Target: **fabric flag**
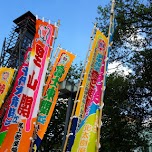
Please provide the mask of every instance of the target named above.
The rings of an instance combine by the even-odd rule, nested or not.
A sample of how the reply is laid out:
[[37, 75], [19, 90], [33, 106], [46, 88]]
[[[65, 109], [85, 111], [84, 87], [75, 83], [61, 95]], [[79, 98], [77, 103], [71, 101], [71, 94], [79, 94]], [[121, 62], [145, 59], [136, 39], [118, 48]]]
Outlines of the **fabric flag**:
[[5, 115], [2, 122], [2, 126], [0, 130], [0, 145], [2, 145], [2, 143], [6, 135], [10, 124], [13, 123], [17, 123], [18, 116], [15, 115], [16, 110], [19, 104], [19, 99], [21, 95], [26, 81], [28, 70], [29, 60], [31, 49], [32, 48], [28, 48], [28, 49], [25, 55], [24, 56], [24, 61], [22, 65], [20, 67], [18, 71], [14, 85], [14, 86], [11, 93], [7, 99], [7, 101], [6, 99], [7, 105], [3, 107], [8, 109], [6, 111], [6, 113], [4, 108], [3, 110], [2, 108], [1, 113], [4, 113], [5, 111]]
[[4, 102], [5, 96], [6, 96], [8, 91], [10, 87], [10, 85], [12, 81], [14, 73], [15, 70], [10, 68], [2, 67], [0, 69], [0, 109], [1, 107]]
[[[103, 103], [103, 98], [105, 89], [106, 81], [106, 74], [108, 66], [108, 60], [110, 48], [112, 44], [113, 36], [116, 24], [113, 13], [114, 9], [114, 0], [113, 2], [111, 12], [110, 27], [109, 31], [110, 33], [107, 39], [107, 45], [103, 60], [102, 61], [102, 66], [100, 70], [100, 73], [97, 80], [95, 88], [93, 91], [93, 94], [91, 94], [91, 100], [86, 101], [84, 117], [80, 125], [78, 132], [77, 132], [73, 147], [72, 148], [72, 152], [94, 152], [99, 150], [97, 146], [98, 146], [100, 137], [99, 136], [99, 129], [101, 129], [96, 127], [100, 125], [99, 120], [101, 119]], [[90, 94], [90, 92], [87, 93]], [[100, 108], [101, 110], [98, 109]]]
[[104, 91], [104, 88], [102, 88], [104, 82], [103, 81], [105, 73], [104, 74], [105, 62], [105, 55], [103, 58], [102, 64], [99, 75], [98, 76], [91, 100], [89, 105], [88, 106], [86, 110], [87, 112], [83, 120], [80, 125], [78, 132], [76, 134], [75, 141], [74, 139], [74, 144], [73, 144], [71, 152], [95, 152], [97, 151], [96, 147], [97, 149], [97, 130], [98, 124], [99, 110], [99, 105], [101, 100], [101, 96]]
[[[74, 141], [75, 135], [75, 133], [77, 129], [78, 128], [82, 118], [83, 118], [87, 108], [91, 104], [91, 100], [96, 82], [100, 71], [101, 66], [105, 51], [106, 51], [108, 41], [105, 35], [98, 30], [97, 29], [94, 39], [92, 47], [88, 61], [89, 61], [86, 67], [86, 69], [82, 84], [82, 88], [81, 88], [79, 97], [78, 98], [78, 102], [75, 114], [76, 118], [75, 116], [72, 120], [72, 129], [71, 129], [73, 134], [71, 134], [69, 138], [69, 142], [67, 150], [70, 151]], [[80, 120], [80, 122], [77, 121]], [[79, 117], [80, 119], [77, 118]]]
[[19, 119], [17, 124], [11, 124], [10, 126], [7, 134], [2, 145], [1, 150], [3, 152], [6, 150], [10, 151], [19, 152], [29, 151], [31, 141], [31, 137], [32, 137], [35, 124], [39, 107], [40, 99], [42, 92], [45, 77], [48, 65], [50, 55], [54, 38], [55, 28], [55, 26], [47, 23], [38, 19], [37, 21], [36, 19], [36, 31], [32, 46], [31, 54], [29, 63], [29, 67], [28, 71], [27, 78], [23, 91], [22, 95], [20, 97], [20, 103], [17, 110], [16, 115]]
[[36, 151], [40, 144], [46, 131], [48, 125], [52, 116], [52, 114], [54, 110], [58, 96], [59, 83], [63, 81], [64, 81], [65, 78], [72, 63], [75, 57], [73, 54], [64, 50], [60, 50], [59, 54], [50, 73], [49, 77], [46, 84], [47, 90], [41, 102], [37, 122], [37, 127], [35, 140], [33, 148], [33, 151]]

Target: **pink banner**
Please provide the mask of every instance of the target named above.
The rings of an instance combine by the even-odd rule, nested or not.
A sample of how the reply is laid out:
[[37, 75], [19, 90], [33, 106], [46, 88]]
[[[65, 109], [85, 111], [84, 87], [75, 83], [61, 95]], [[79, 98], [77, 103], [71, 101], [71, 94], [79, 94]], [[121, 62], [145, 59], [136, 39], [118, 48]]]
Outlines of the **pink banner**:
[[[31, 48], [29, 48], [26, 53], [24, 57], [24, 61], [20, 68], [19, 68], [15, 83], [12, 91], [10, 95], [6, 101], [7, 105], [7, 109], [5, 113], [5, 115], [3, 119], [2, 126], [0, 130], [0, 145], [1, 145], [7, 133], [9, 126], [13, 123], [17, 124], [19, 118], [20, 117], [16, 116], [16, 111], [19, 104], [19, 99], [21, 95], [26, 81], [28, 70], [29, 62], [29, 58], [31, 50]], [[0, 112], [4, 112], [4, 108], [3, 110]]]

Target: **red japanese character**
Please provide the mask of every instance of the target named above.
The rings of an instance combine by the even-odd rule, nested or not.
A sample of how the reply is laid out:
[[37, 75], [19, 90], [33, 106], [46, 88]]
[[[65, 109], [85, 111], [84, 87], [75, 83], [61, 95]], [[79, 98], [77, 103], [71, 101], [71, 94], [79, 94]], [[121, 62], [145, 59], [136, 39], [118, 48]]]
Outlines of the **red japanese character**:
[[93, 70], [91, 78], [91, 82], [94, 84], [96, 84], [96, 81], [98, 77], [98, 72]]
[[38, 80], [35, 79], [33, 83], [33, 79], [35, 72], [34, 70], [32, 74], [33, 75], [29, 75], [28, 84], [27, 82], [27, 87], [28, 87], [34, 91], [35, 90], [37, 86]]
[[1, 84], [0, 82], [0, 94], [2, 94], [4, 92], [5, 88], [5, 84]]
[[42, 60], [44, 53], [44, 49], [40, 46], [42, 45], [36, 44], [36, 52], [35, 59], [33, 60], [36, 66], [41, 67], [41, 58]]
[[29, 117], [32, 104], [33, 100], [33, 98], [28, 96], [24, 94], [23, 94], [18, 110], [18, 114], [23, 116], [27, 118]]

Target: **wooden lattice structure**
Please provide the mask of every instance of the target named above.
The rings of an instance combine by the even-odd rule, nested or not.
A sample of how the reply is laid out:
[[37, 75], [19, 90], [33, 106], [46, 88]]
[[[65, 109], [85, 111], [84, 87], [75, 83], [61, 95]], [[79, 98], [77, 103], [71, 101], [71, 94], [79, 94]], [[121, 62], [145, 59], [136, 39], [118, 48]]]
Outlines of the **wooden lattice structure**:
[[9, 67], [16, 68], [22, 63], [24, 55], [26, 51], [28, 46], [30, 46], [34, 37], [35, 31], [35, 27], [36, 17], [29, 11], [19, 17], [13, 21], [15, 23], [12, 29], [8, 38], [7, 39], [5, 38], [2, 48], [0, 58], [0, 66], [5, 66]]

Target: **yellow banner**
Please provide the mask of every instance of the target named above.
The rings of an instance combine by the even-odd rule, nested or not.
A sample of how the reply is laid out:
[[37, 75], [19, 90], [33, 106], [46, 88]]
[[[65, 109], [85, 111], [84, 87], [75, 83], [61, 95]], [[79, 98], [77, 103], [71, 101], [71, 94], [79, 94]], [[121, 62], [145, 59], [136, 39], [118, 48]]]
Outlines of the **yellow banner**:
[[[96, 83], [101, 69], [104, 57], [107, 47], [108, 40], [107, 39], [98, 29], [96, 32], [96, 35], [94, 36], [94, 40], [92, 44], [91, 50], [88, 59], [88, 63], [87, 63], [84, 76], [80, 90], [80, 93], [78, 99], [77, 98], [78, 101], [75, 114], [76, 117], [73, 118], [72, 123], [72, 127], [71, 131], [72, 135], [70, 135], [70, 139], [67, 150], [70, 151], [74, 141], [76, 148], [78, 145], [76, 141], [75, 143], [76, 139], [78, 141], [82, 140], [81, 136], [80, 136], [82, 133], [82, 123], [84, 118], [89, 115], [89, 111], [92, 103], [93, 101], [91, 100], [94, 92]], [[91, 118], [92, 120], [91, 121], [96, 117], [92, 115], [91, 113]], [[84, 149], [83, 144], [81, 144], [82, 148], [78, 151], [82, 151], [82, 149]], [[88, 151], [94, 152], [93, 151], [89, 146]], [[80, 135], [77, 135], [79, 131], [80, 133], [81, 131]], [[94, 143], [92, 142], [88, 142], [92, 144]], [[88, 120], [90, 121], [90, 117]], [[76, 133], [76, 137], [75, 139], [75, 135]], [[89, 144], [85, 141], [87, 144], [87, 145]], [[77, 150], [73, 150], [73, 152], [75, 151]], [[90, 122], [93, 123], [95, 123], [94, 122]], [[76, 132], [77, 129], [77, 134]]]
[[[92, 46], [91, 51], [89, 56], [87, 66], [86, 64], [85, 74], [83, 79], [82, 86], [80, 90], [80, 94], [78, 100], [80, 102], [78, 102], [75, 114], [78, 118], [80, 115], [84, 115], [83, 114], [82, 112], [82, 114], [79, 112], [81, 111], [83, 112], [84, 110], [85, 103], [81, 102], [84, 101], [85, 101], [87, 100], [83, 98], [85, 97], [86, 99], [87, 95], [86, 93], [85, 95], [85, 90], [88, 86], [89, 89], [90, 80], [89, 82], [89, 76], [91, 73], [91, 72], [93, 69], [95, 61], [94, 59], [96, 55], [96, 53], [100, 47], [101, 47], [103, 46], [98, 46], [99, 39], [100, 41], [101, 39], [104, 40], [104, 41], [107, 45], [108, 41], [105, 35], [98, 30], [97, 29], [96, 33]], [[83, 110], [80, 109], [84, 108], [83, 109]]]
[[91, 114], [90, 117], [88, 117], [83, 125], [77, 133], [75, 138], [73, 146], [71, 150], [71, 152], [96, 152], [97, 150], [96, 144], [97, 138], [97, 131], [99, 111], [96, 111], [96, 113]]
[[12, 81], [13, 75], [15, 70], [14, 69], [2, 67], [1, 69], [0, 67], [0, 106], [1, 108], [3, 101], [4, 103], [5, 96], [6, 96], [8, 91], [10, 87], [10, 85]]

